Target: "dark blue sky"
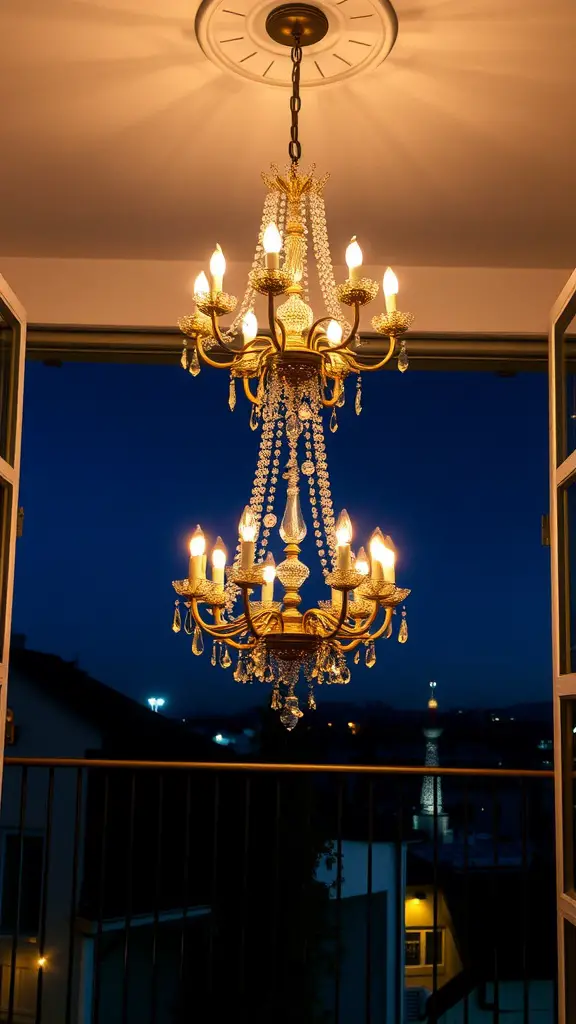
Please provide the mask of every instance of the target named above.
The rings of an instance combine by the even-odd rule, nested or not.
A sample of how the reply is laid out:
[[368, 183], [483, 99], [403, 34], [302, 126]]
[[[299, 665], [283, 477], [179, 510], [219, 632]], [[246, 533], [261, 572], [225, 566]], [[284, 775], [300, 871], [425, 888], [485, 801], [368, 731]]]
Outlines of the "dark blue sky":
[[[174, 712], [190, 713], [244, 707], [263, 701], [269, 688], [233, 683], [231, 670], [211, 669], [208, 652], [200, 659], [190, 654], [190, 638], [170, 631], [173, 597], [170, 580], [187, 575], [187, 538], [198, 521], [212, 540], [221, 533], [230, 552], [235, 547], [238, 518], [250, 494], [259, 436], [249, 429], [247, 404], [240, 396], [234, 414], [227, 407], [228, 379], [224, 372], [204, 370], [196, 380], [176, 367], [70, 364], [58, 369], [27, 364], [21, 494], [26, 527], [17, 552], [14, 630], [26, 633], [28, 646], [73, 658], [95, 676], [141, 700], [154, 692], [166, 695]], [[540, 546], [540, 516], [547, 508], [547, 383], [543, 373], [504, 379], [488, 374], [409, 372], [364, 375], [364, 411], [358, 419], [353, 413], [353, 381], [337, 435], [327, 435], [335, 507], [350, 511], [357, 549], [376, 525], [392, 535], [398, 548], [397, 581], [414, 589], [407, 604], [410, 642], [380, 641], [376, 668], [355, 670], [351, 684], [319, 693], [320, 698], [379, 699], [407, 707], [422, 704], [428, 679], [436, 678], [442, 705], [483, 705], [550, 698], [549, 553]], [[319, 596], [313, 584], [303, 591], [311, 604]], [[278, 561], [282, 548], [277, 535], [272, 548]], [[312, 547], [305, 541], [304, 555], [312, 558]], [[309, 509], [304, 499], [303, 510], [310, 527]]]

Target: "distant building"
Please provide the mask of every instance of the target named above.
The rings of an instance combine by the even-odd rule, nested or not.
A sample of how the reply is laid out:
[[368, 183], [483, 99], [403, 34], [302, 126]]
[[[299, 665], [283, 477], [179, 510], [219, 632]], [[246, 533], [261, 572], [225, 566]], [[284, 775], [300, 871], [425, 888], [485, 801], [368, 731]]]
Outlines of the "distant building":
[[[420, 806], [420, 811], [413, 816], [413, 829], [425, 833], [431, 838], [437, 837], [438, 843], [451, 843], [453, 839], [453, 833], [449, 826], [449, 815], [443, 811], [442, 788], [442, 781], [440, 776], [429, 775], [423, 778]], [[428, 703], [428, 719], [422, 731], [426, 740], [425, 759], [425, 767], [440, 767], [438, 740], [444, 732], [437, 719], [438, 702], [435, 695], [436, 687], [436, 682], [432, 681], [430, 685], [431, 693]]]

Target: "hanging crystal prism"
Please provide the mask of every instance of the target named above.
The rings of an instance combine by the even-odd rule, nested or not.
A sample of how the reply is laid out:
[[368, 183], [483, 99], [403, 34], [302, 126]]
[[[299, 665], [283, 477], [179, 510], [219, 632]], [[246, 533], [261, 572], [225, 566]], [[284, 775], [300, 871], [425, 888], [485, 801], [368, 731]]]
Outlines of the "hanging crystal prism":
[[376, 654], [374, 642], [370, 642], [366, 645], [365, 664], [368, 668], [372, 668], [376, 663]]
[[199, 656], [203, 654], [204, 648], [204, 643], [202, 631], [198, 625], [196, 625], [194, 632], [192, 643], [192, 654]]
[[409, 361], [405, 339], [401, 343], [400, 352], [398, 356], [398, 368], [401, 373], [404, 373], [408, 369], [409, 365]]
[[200, 373], [201, 369], [200, 363], [198, 357], [196, 347], [194, 347], [190, 359], [188, 368], [190, 373], [194, 376], [196, 376]]
[[358, 665], [360, 661], [360, 648], [358, 648], [355, 653], [353, 661], [355, 665]]
[[288, 731], [292, 731], [298, 723], [299, 718], [303, 717], [303, 712], [299, 709], [298, 698], [293, 694], [285, 698], [284, 705], [279, 719]]
[[280, 710], [281, 706], [281, 699], [278, 687], [276, 685], [272, 691], [271, 704], [271, 708], [274, 710]]
[[361, 375], [358, 375], [357, 379], [355, 401], [355, 409], [356, 415], [360, 415], [362, 411], [362, 392]]
[[337, 400], [336, 405], [339, 409], [340, 408], [344, 407], [346, 399], [345, 390], [345, 388], [343, 384], [342, 386], [342, 390], [340, 395], [338, 399]]
[[309, 690], [308, 694], [307, 705], [309, 710], [316, 710], [317, 706], [314, 693], [313, 683], [309, 683]]
[[254, 431], [258, 429], [259, 421], [259, 407], [253, 403], [250, 418], [250, 428]]
[[192, 635], [194, 628], [194, 622], [191, 610], [189, 603], [187, 603], [187, 611], [184, 622], [184, 630], [187, 635]]
[[226, 645], [223, 645], [221, 649], [219, 662], [221, 667], [225, 669], [229, 668], [232, 663], [232, 658], [231, 660], [230, 654]]
[[336, 414], [336, 409], [332, 409], [332, 414], [330, 418], [330, 429], [334, 435], [338, 429], [338, 418]]
[[217, 662], [217, 644], [215, 640], [213, 642], [211, 657], [210, 661], [212, 666], [216, 666]]
[[181, 617], [179, 607], [179, 600], [176, 600], [174, 614], [172, 624], [172, 630], [176, 633], [180, 632], [182, 624], [181, 621]]
[[405, 644], [408, 640], [408, 629], [406, 617], [406, 611], [403, 607], [402, 614], [402, 618], [398, 634], [398, 643]]
[[184, 343], [181, 358], [181, 367], [187, 371], [188, 367], [187, 345], [185, 341]]
[[340, 682], [343, 684], [348, 684], [351, 679], [351, 674], [350, 670], [346, 664], [340, 669]]
[[236, 388], [235, 379], [231, 373], [230, 377], [229, 390], [229, 398], [228, 402], [230, 410], [234, 411], [236, 404]]

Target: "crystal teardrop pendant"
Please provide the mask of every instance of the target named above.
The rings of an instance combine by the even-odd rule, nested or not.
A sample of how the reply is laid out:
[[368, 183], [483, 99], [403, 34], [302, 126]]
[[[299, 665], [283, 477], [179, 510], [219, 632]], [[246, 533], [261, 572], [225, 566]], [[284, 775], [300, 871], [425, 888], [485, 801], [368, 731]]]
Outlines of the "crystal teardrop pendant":
[[351, 678], [351, 674], [350, 670], [346, 664], [341, 670], [340, 675], [340, 682], [343, 684], [348, 684]]
[[405, 644], [408, 640], [408, 628], [406, 618], [406, 611], [403, 607], [402, 614], [402, 619], [399, 630], [398, 637], [398, 643]]
[[302, 428], [301, 424], [298, 418], [294, 413], [290, 413], [286, 418], [286, 434], [288, 438], [293, 440], [298, 438], [301, 432]]
[[204, 648], [204, 642], [202, 632], [199, 626], [196, 625], [194, 632], [192, 643], [192, 653], [198, 656], [202, 655]]
[[189, 605], [185, 618], [184, 623], [184, 630], [187, 635], [192, 635], [194, 628], [194, 622], [190, 607]]
[[308, 420], [313, 416], [309, 404], [305, 401], [303, 401], [299, 408], [298, 415], [301, 421], [306, 421]]
[[375, 647], [373, 641], [367, 645], [365, 657], [365, 664], [368, 668], [372, 668], [376, 663], [376, 654]]
[[355, 653], [353, 661], [355, 665], [358, 665], [360, 661], [360, 649], [358, 648]]
[[236, 386], [234, 377], [231, 374], [230, 378], [229, 389], [229, 398], [228, 402], [230, 410], [234, 411], [236, 404]]
[[274, 710], [280, 710], [281, 706], [281, 698], [278, 689], [274, 688], [272, 692], [271, 703], [271, 708]]
[[184, 344], [181, 357], [181, 365], [183, 369], [188, 370], [188, 365], [187, 346], [185, 342]]
[[405, 341], [402, 341], [400, 351], [398, 358], [398, 368], [401, 373], [404, 373], [408, 369], [409, 365], [409, 360]]
[[229, 668], [232, 663], [231, 657], [227, 647], [223, 646], [220, 653], [220, 666], [225, 669]]
[[263, 683], [270, 683], [274, 682], [274, 673], [271, 665], [269, 663], [264, 670], [263, 679]]
[[176, 600], [174, 614], [172, 624], [172, 630], [176, 633], [180, 632], [182, 623], [181, 622], [181, 617], [179, 607], [179, 600]]
[[196, 348], [194, 346], [192, 353], [189, 363], [188, 367], [189, 371], [193, 376], [197, 376], [200, 372], [201, 368]]
[[346, 399], [345, 390], [344, 386], [343, 385], [341, 393], [336, 403], [336, 407], [340, 408], [344, 407]]
[[210, 661], [212, 666], [216, 666], [217, 662], [217, 646], [216, 641], [213, 641], [213, 644], [211, 657]]
[[358, 375], [357, 380], [355, 400], [355, 409], [356, 415], [360, 415], [362, 411], [362, 394], [361, 377], [362, 376]]
[[257, 430], [259, 423], [259, 407], [253, 404], [250, 417], [250, 427], [253, 431]]
[[338, 423], [337, 418], [336, 409], [334, 408], [331, 415], [329, 426], [331, 432], [334, 433], [338, 430]]

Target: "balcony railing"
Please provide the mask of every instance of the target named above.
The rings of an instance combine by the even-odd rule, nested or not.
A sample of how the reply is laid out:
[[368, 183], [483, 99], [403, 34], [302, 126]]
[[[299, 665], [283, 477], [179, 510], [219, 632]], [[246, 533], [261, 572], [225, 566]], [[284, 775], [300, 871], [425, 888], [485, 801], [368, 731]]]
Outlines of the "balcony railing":
[[261, 1024], [394, 1024], [417, 1019], [449, 1024], [488, 1022], [542, 1024], [555, 1021], [555, 925], [552, 772], [369, 766], [148, 762], [6, 758], [1, 815], [2, 863], [0, 902], [0, 1020], [42, 1024], [218, 1024], [232, 1020]]

